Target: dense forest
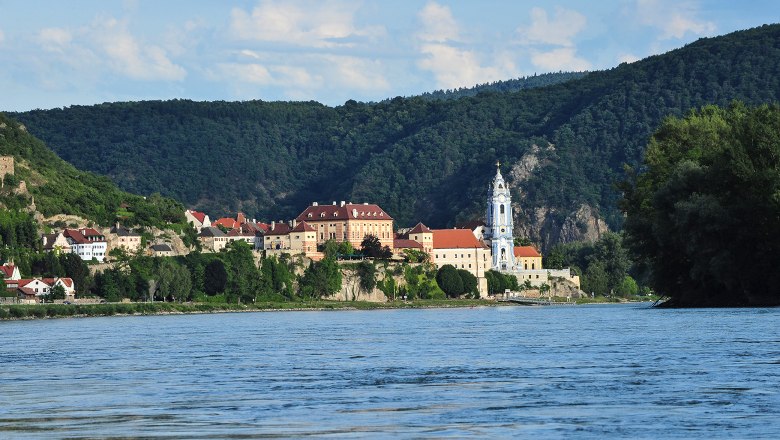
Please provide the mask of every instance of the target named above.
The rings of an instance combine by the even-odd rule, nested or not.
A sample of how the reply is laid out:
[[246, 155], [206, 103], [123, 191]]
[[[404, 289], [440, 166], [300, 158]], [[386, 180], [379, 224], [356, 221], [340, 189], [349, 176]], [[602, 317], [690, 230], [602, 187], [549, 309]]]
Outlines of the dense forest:
[[[437, 228], [482, 215], [485, 192], [498, 160], [510, 167], [534, 150], [539, 164], [527, 179], [514, 182], [515, 199], [521, 206], [514, 225], [544, 221], [546, 228], [559, 228], [569, 213], [586, 204], [613, 229], [620, 229], [624, 218], [616, 205], [620, 195], [615, 183], [624, 178], [623, 165], [639, 166], [650, 135], [667, 116], [679, 116], [707, 104], [726, 105], [736, 98], [750, 105], [777, 101], [780, 94], [780, 24], [700, 40], [672, 52], [551, 85], [516, 91], [489, 90], [456, 99], [396, 98], [378, 103], [348, 102], [333, 109], [315, 102], [195, 102], [184, 100], [115, 103], [26, 112], [14, 115], [66, 160], [80, 168], [108, 176], [125, 190], [143, 194], [158, 192], [216, 216], [241, 209], [252, 217], [268, 220], [294, 217], [311, 201], [349, 200], [377, 202], [404, 227], [419, 220]], [[545, 219], [533, 214], [535, 208], [548, 208]], [[542, 236], [530, 238], [544, 246], [551, 246]]]
[[183, 206], [174, 200], [155, 194], [149, 197], [131, 194], [121, 190], [108, 178], [79, 170], [59, 157], [42, 142], [27, 132], [26, 127], [0, 113], [0, 155], [14, 157], [14, 174], [5, 176], [0, 193], [0, 236], [2, 243], [14, 248], [18, 246], [32, 248], [40, 242], [32, 217], [32, 203], [36, 210], [45, 216], [60, 214], [77, 215], [96, 224], [107, 226], [121, 220], [127, 226], [153, 226], [162, 227], [169, 223], [184, 223]]

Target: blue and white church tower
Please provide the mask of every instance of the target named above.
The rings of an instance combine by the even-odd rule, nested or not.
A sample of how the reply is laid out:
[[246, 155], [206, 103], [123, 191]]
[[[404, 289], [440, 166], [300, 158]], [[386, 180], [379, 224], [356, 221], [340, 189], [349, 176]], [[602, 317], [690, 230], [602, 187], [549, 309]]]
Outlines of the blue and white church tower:
[[510, 191], [500, 172], [500, 163], [496, 163], [497, 170], [488, 191], [488, 197], [485, 238], [490, 241], [492, 250], [492, 270], [511, 271], [515, 268], [513, 225]]

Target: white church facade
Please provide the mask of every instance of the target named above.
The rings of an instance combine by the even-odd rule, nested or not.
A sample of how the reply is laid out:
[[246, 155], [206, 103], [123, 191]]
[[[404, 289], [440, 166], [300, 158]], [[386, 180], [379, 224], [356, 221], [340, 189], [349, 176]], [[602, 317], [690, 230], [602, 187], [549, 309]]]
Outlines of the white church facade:
[[551, 285], [552, 279], [563, 279], [574, 284], [578, 289], [580, 285], [579, 277], [571, 274], [570, 269], [543, 269], [542, 264], [542, 256], [532, 246], [515, 246], [513, 232], [514, 228], [510, 190], [500, 171], [500, 163], [496, 163], [496, 173], [489, 187], [487, 199], [486, 222], [484, 233], [484, 239], [491, 249], [492, 257], [492, 269], [507, 274], [515, 276], [520, 284], [528, 282], [534, 287], [538, 287], [544, 284]]

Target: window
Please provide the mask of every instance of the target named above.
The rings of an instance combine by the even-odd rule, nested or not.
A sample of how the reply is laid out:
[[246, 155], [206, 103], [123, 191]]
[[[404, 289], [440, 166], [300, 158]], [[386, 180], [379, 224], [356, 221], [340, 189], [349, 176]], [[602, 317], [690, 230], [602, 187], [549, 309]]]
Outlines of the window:
[[500, 214], [505, 214], [505, 208], [503, 204], [501, 205], [500, 206]]
[[531, 267], [533, 271], [535, 268], [535, 263], [532, 263]]
[[527, 262], [524, 266], [524, 269], [527, 270], [528, 268]]

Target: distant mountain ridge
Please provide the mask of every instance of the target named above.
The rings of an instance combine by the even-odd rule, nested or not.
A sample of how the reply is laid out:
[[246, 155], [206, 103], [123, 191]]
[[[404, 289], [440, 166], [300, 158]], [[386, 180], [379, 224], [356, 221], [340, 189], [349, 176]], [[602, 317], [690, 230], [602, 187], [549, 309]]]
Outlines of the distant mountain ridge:
[[559, 72], [555, 73], [546, 73], [530, 76], [481, 84], [471, 87], [462, 87], [457, 89], [439, 90], [423, 93], [418, 96], [424, 99], [440, 99], [444, 100], [457, 99], [465, 97], [475, 96], [480, 93], [506, 93], [535, 88], [551, 86], [586, 76], [590, 72]]
[[484, 215], [484, 196], [498, 159], [514, 189], [516, 235], [528, 237], [542, 247], [600, 234], [605, 228], [619, 229], [622, 221], [615, 182], [623, 178], [622, 164], [639, 164], [649, 136], [667, 114], [678, 116], [706, 104], [724, 105], [735, 99], [754, 104], [777, 101], [780, 94], [780, 25], [768, 25], [719, 37], [702, 39], [677, 50], [554, 85], [506, 93], [490, 92], [456, 99], [398, 98], [369, 105], [350, 101], [334, 109], [315, 102], [195, 102], [184, 100], [113, 103], [20, 113], [15, 115], [57, 152], [77, 167], [108, 175], [124, 189], [144, 194], [157, 191], [214, 214], [242, 210], [252, 217], [268, 220], [291, 219], [312, 201], [346, 200], [378, 203], [404, 227], [422, 221], [435, 228]]

